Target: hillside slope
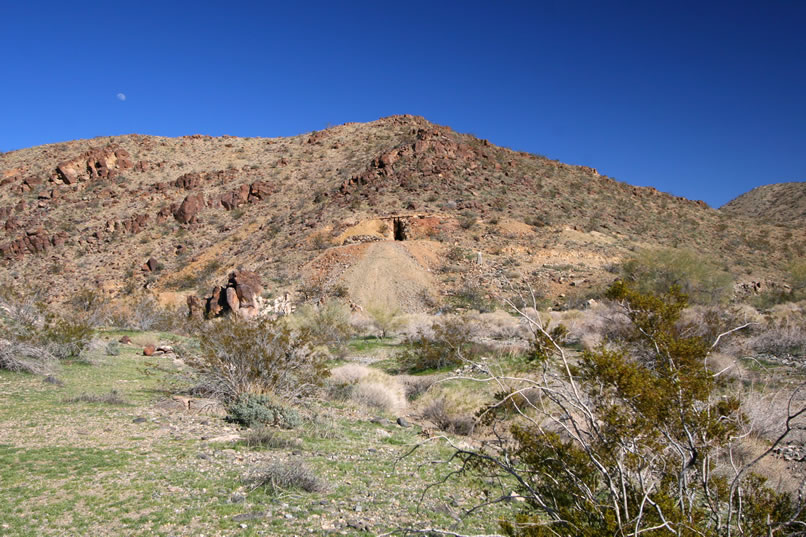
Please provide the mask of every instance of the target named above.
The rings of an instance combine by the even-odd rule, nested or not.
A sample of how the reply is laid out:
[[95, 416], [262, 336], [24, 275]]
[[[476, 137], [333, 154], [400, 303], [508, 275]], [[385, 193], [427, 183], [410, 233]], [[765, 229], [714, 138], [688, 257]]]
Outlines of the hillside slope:
[[[548, 297], [583, 294], [587, 288], [612, 279], [606, 268], [637, 248], [661, 246], [688, 247], [720, 259], [729, 270], [746, 278], [774, 275], [794, 254], [783, 245], [806, 243], [803, 229], [780, 229], [711, 209], [706, 204], [619, 182], [587, 167], [568, 165], [539, 156], [513, 151], [413, 116], [395, 116], [364, 124], [352, 123], [289, 138], [244, 138], [195, 135], [175, 138], [135, 135], [74, 141], [0, 154], [0, 280], [15, 286], [43, 286], [50, 300], [61, 301], [87, 286], [118, 300], [153, 292], [165, 302], [182, 303], [187, 294], [204, 295], [238, 266], [260, 274], [270, 294], [290, 293], [309, 298], [345, 290], [363, 303], [403, 297], [404, 308], [415, 311], [470, 290], [497, 290], [502, 277], [528, 280]], [[387, 285], [361, 284], [361, 277], [388, 272], [399, 266], [410, 291], [397, 291], [393, 280]], [[405, 240], [406, 250], [369, 246], [368, 242]]]
[[728, 215], [746, 217], [754, 221], [794, 227], [802, 227], [806, 225], [806, 182], [788, 182], [760, 186], [734, 199], [720, 208], [719, 211]]

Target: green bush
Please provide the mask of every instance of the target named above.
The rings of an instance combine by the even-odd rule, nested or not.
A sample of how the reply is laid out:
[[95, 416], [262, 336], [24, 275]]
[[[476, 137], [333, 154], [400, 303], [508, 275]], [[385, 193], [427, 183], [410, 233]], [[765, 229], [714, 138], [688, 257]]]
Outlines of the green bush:
[[718, 267], [717, 263], [709, 257], [689, 249], [664, 248], [641, 251], [634, 257], [621, 264], [620, 271], [622, 278], [631, 284], [633, 288], [642, 293], [661, 294], [673, 286], [678, 286], [693, 302], [701, 304], [717, 304], [725, 301], [732, 295], [733, 277]]
[[59, 359], [75, 358], [79, 356], [92, 340], [94, 331], [90, 323], [81, 319], [70, 319], [54, 316], [50, 316], [47, 320], [44, 328], [38, 335], [39, 339], [52, 354]]
[[200, 374], [202, 388], [226, 401], [233, 401], [243, 394], [270, 394], [280, 399], [288, 399], [307, 393], [322, 382], [330, 374], [325, 364], [326, 356], [314, 350], [312, 336], [307, 329], [293, 330], [280, 320], [264, 320], [248, 322], [233, 316], [202, 326], [199, 338], [199, 352], [187, 358], [187, 363]]
[[471, 332], [468, 321], [461, 317], [447, 317], [432, 325], [433, 335], [429, 335], [421, 332], [416, 337], [408, 338], [405, 344], [405, 349], [398, 354], [398, 360], [403, 371], [418, 372], [430, 370], [437, 370], [460, 365], [467, 359], [474, 357], [476, 353], [475, 346], [470, 337]]
[[260, 425], [290, 429], [295, 428], [302, 424], [302, 419], [297, 411], [279, 404], [268, 395], [242, 394], [232, 403], [227, 408], [228, 413], [226, 417], [227, 421], [249, 427]]
[[339, 301], [330, 301], [318, 307], [307, 305], [300, 308], [292, 318], [292, 324], [307, 332], [313, 344], [317, 345], [340, 346], [347, 342], [354, 332], [351, 323], [349, 309]]

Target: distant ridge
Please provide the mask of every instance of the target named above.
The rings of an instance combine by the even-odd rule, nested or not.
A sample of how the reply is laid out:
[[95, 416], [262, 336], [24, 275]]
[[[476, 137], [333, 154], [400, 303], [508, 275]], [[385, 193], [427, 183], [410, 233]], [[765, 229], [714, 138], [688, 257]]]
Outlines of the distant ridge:
[[751, 218], [761, 223], [768, 223], [787, 226], [800, 227], [806, 225], [806, 182], [786, 182], [760, 186], [734, 199], [720, 208], [720, 212], [734, 216]]

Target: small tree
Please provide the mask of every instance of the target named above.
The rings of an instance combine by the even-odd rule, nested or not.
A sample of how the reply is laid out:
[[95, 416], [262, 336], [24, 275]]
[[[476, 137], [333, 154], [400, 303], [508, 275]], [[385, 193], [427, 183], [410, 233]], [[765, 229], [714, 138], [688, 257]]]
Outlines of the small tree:
[[717, 304], [728, 298], [732, 290], [733, 279], [728, 273], [718, 267], [716, 262], [704, 255], [689, 249], [662, 248], [642, 250], [634, 257], [625, 261], [620, 268], [622, 278], [631, 283], [634, 288], [644, 293], [661, 294], [673, 286], [677, 286], [695, 302], [703, 304]]
[[403, 321], [400, 310], [396, 307], [386, 306], [377, 304], [366, 307], [366, 312], [370, 317], [375, 328], [381, 332], [381, 338], [385, 338], [390, 334], [400, 329], [403, 325]]

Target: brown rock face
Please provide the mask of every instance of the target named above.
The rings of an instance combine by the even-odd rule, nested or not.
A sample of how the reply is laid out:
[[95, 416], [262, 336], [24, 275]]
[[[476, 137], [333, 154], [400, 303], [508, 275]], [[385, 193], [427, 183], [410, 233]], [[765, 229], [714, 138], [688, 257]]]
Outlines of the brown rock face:
[[198, 297], [191, 295], [187, 297], [188, 312], [188, 316], [194, 319], [201, 319], [203, 315], [204, 309], [201, 302]]
[[99, 178], [112, 178], [118, 175], [121, 170], [132, 168], [133, 164], [127, 151], [111, 144], [104, 148], [94, 148], [72, 159], [59, 164], [52, 175], [53, 179], [60, 180], [64, 183], [70, 185]]
[[179, 208], [173, 213], [176, 220], [183, 224], [190, 224], [195, 222], [200, 211], [201, 211], [205, 204], [203, 195], [201, 193], [197, 193], [186, 196]]
[[[261, 301], [260, 295], [263, 290], [260, 276], [252, 271], [240, 271], [230, 272], [226, 287], [216, 286], [205, 302], [205, 316], [210, 319], [232, 313], [244, 318], [249, 319], [256, 317], [259, 312]], [[195, 297], [187, 297], [189, 317], [197, 315], [197, 303], [200, 310], [201, 301]]]
[[241, 307], [256, 306], [256, 297], [260, 296], [263, 290], [261, 279], [257, 273], [249, 271], [234, 271], [229, 276], [229, 285], [235, 288]]
[[268, 183], [261, 181], [256, 181], [250, 185], [249, 200], [251, 202], [257, 200], [264, 200], [268, 198], [271, 193], [271, 187]]
[[237, 293], [234, 288], [228, 287], [226, 290], [226, 300], [230, 311], [237, 313], [240, 308], [240, 302], [238, 298]]
[[217, 286], [213, 290], [211, 296], [206, 299], [205, 313], [208, 318], [216, 317], [221, 315], [225, 312], [225, 308], [228, 307], [226, 301], [226, 293], [222, 287]]
[[186, 190], [191, 190], [197, 188], [201, 183], [202, 179], [199, 173], [192, 172], [183, 175], [176, 179], [174, 183], [176, 187], [185, 189]]

